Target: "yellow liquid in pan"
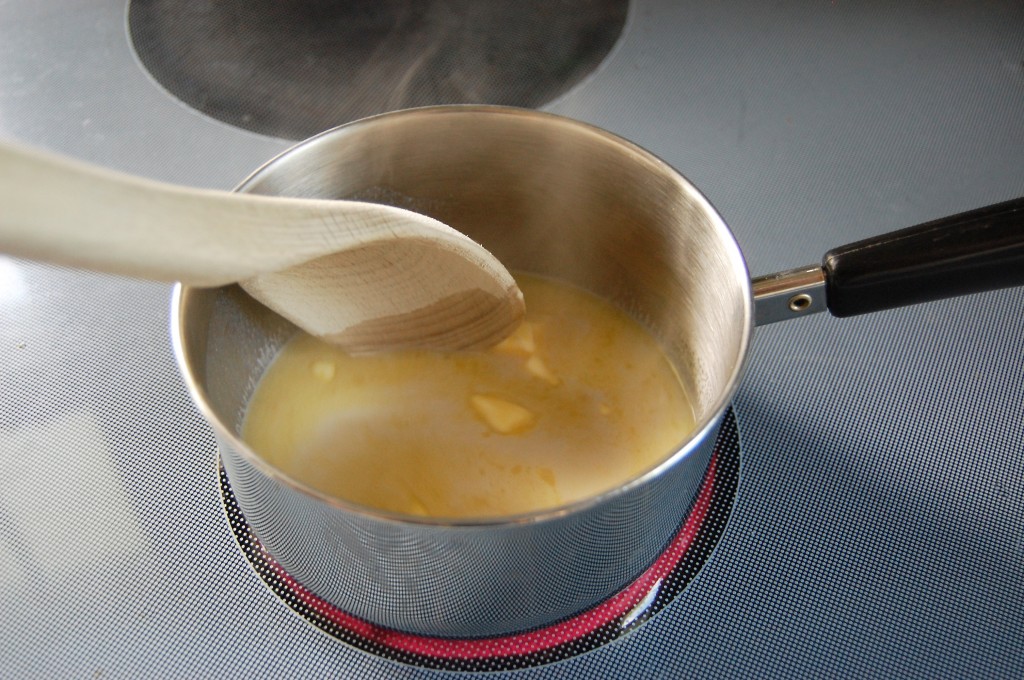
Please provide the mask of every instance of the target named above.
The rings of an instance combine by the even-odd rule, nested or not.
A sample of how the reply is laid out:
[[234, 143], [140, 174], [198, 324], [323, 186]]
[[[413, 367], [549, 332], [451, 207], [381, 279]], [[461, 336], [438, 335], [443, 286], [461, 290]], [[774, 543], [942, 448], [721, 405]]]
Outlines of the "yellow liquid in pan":
[[674, 370], [649, 332], [616, 307], [577, 288], [534, 276], [516, 276], [526, 300], [527, 319], [512, 337], [488, 351], [443, 354], [415, 351], [355, 357], [306, 335], [298, 336], [285, 347], [265, 374], [248, 408], [242, 436], [258, 454], [291, 477], [327, 494], [368, 506], [410, 514], [446, 517], [493, 517], [551, 508], [609, 490], [666, 458], [694, 429], [693, 412]]

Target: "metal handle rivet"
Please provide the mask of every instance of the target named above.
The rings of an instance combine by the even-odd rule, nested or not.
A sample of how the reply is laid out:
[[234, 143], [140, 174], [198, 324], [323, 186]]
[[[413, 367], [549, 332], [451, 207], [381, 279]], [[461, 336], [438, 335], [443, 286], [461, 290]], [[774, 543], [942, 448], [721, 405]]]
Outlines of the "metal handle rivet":
[[802, 312], [810, 307], [812, 303], [812, 299], [810, 295], [806, 294], [797, 294], [790, 298], [788, 304], [790, 310], [797, 313]]

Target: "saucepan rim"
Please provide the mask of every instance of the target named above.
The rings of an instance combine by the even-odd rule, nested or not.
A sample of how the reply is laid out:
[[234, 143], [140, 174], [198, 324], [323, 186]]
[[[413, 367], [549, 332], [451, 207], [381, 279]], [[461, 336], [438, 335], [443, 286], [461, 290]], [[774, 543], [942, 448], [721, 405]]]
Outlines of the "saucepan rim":
[[178, 283], [173, 288], [170, 309], [170, 329], [173, 352], [186, 387], [198, 409], [217, 434], [263, 474], [295, 491], [341, 511], [356, 514], [383, 522], [444, 528], [494, 527], [541, 523], [576, 514], [610, 502], [640, 486], [647, 484], [686, 458], [709, 436], [713, 436], [736, 392], [747, 365], [755, 325], [752, 289], [746, 262], [734, 235], [713, 205], [696, 186], [680, 172], [651, 152], [628, 140], [604, 129], [572, 118], [535, 110], [491, 105], [446, 105], [405, 109], [371, 116], [330, 129], [293, 145], [262, 164], [234, 188], [241, 192], [279, 160], [309, 148], [327, 139], [376, 123], [382, 119], [407, 116], [446, 115], [461, 113], [482, 113], [539, 118], [572, 127], [624, 147], [662, 167], [701, 209], [728, 248], [728, 255], [742, 274], [737, 283], [745, 287], [742, 297], [744, 323], [739, 339], [738, 356], [724, 388], [688, 437], [655, 465], [608, 490], [559, 506], [518, 514], [473, 518], [411, 515], [372, 507], [337, 498], [306, 485], [273, 466], [255, 452], [223, 422], [209, 402], [195, 365], [201, 357], [188, 357], [185, 336], [186, 317], [194, 288]]

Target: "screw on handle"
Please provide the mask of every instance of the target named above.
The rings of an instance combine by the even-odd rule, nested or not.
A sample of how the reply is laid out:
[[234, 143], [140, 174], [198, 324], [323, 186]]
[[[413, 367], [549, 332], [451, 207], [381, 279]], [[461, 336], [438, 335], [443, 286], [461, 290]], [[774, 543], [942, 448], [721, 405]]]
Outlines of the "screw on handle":
[[1024, 285], [1024, 197], [943, 218], [836, 248], [825, 254], [822, 266], [825, 272], [827, 305], [833, 316], [844, 317], [967, 294], [1015, 286]]

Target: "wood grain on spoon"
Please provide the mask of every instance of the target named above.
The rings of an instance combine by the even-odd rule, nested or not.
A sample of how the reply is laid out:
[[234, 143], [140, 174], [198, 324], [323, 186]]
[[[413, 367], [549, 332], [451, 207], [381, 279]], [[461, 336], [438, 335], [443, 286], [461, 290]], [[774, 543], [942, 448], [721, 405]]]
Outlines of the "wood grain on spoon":
[[519, 324], [524, 312], [522, 296], [509, 272], [487, 250], [464, 235], [427, 216], [394, 207], [354, 201], [284, 198], [189, 188], [129, 176], [38, 151], [0, 144], [0, 250], [12, 255], [129, 276], [201, 286], [217, 286], [238, 282], [255, 298], [308, 332], [356, 352], [414, 347], [447, 350], [483, 347], [499, 342]]

